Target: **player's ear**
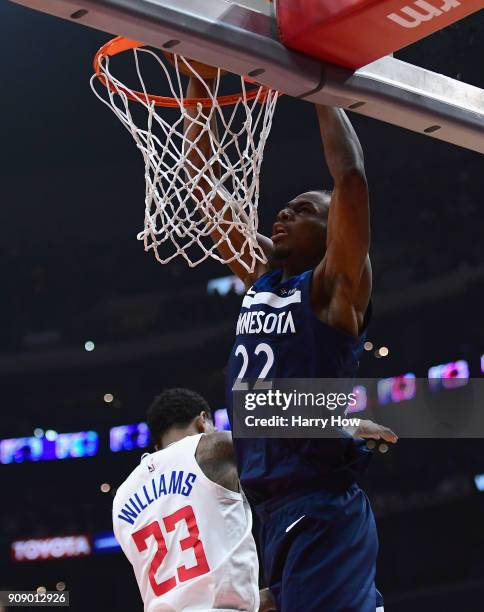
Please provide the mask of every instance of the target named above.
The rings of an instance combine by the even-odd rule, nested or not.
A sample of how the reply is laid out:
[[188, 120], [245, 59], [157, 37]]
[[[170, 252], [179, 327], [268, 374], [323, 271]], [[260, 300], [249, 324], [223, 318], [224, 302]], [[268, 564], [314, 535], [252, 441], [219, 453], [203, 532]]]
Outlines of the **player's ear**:
[[153, 441], [153, 447], [155, 451], [158, 451], [162, 449], [161, 438], [158, 438]]
[[209, 433], [215, 430], [210, 416], [206, 411], [202, 411], [196, 419], [195, 422], [195, 427], [199, 433]]
[[206, 417], [207, 416], [205, 411], [202, 411], [195, 419], [194, 425], [198, 433], [204, 433], [205, 431]]
[[200, 415], [203, 416], [204, 422], [204, 432], [207, 433], [211, 433], [216, 431], [216, 429], [211, 415], [204, 411]]

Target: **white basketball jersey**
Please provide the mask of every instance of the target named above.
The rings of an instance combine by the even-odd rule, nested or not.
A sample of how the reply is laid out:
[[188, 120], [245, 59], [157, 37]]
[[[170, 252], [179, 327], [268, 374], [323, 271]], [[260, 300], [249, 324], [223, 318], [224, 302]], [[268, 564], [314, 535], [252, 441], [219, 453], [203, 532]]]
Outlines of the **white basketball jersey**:
[[252, 517], [249, 505], [243, 493], [233, 492], [209, 480], [200, 468], [194, 455], [202, 434], [194, 436], [188, 436], [160, 451], [145, 455], [140, 463], [118, 490], [113, 503], [113, 523], [115, 536], [133, 567], [146, 612], [214, 611], [220, 612], [238, 610], [257, 612], [259, 605], [258, 574], [258, 561], [255, 543], [251, 533]]

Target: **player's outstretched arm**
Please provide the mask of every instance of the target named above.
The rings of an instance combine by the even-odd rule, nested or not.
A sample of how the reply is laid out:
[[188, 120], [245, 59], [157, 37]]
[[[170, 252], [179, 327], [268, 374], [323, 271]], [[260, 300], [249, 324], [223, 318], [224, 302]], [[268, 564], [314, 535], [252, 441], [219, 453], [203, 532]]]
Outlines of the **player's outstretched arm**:
[[[186, 171], [190, 178], [196, 177], [212, 155], [212, 147], [209, 134], [196, 122], [185, 119], [184, 126], [184, 132], [186, 139], [185, 149], [188, 161]], [[229, 236], [232, 248], [217, 227], [213, 225], [210, 235], [223, 259], [230, 259], [234, 253], [233, 248], [241, 254], [241, 258], [249, 267], [251, 260], [247, 247], [244, 251], [245, 238], [236, 227], [232, 226]], [[232, 272], [242, 280], [249, 287], [256, 279], [270, 269], [273, 246], [270, 239], [258, 233], [258, 242], [268, 260], [268, 264], [261, 264], [257, 262], [255, 270], [252, 274], [236, 259], [228, 264]], [[187, 98], [200, 98], [207, 97], [207, 92], [202, 82], [193, 76], [189, 82], [186, 94]], [[202, 175], [199, 180], [198, 187], [198, 193], [200, 200], [211, 191], [210, 183]], [[224, 203], [219, 195], [215, 194], [212, 201], [213, 208], [218, 211], [222, 210]], [[215, 162], [210, 169], [216, 179], [220, 177], [220, 167]], [[228, 208], [224, 214], [224, 220], [228, 223], [233, 223], [232, 211]], [[188, 108], [187, 115], [191, 118], [196, 117], [199, 112], [197, 108]], [[211, 124], [212, 133], [217, 133], [217, 124], [215, 116]], [[208, 87], [213, 88], [214, 82], [206, 79]], [[190, 147], [190, 143], [196, 142], [196, 147]], [[197, 189], [193, 196], [197, 199]], [[206, 223], [211, 224], [208, 218]]]
[[371, 270], [368, 256], [370, 241], [370, 231], [368, 190], [364, 167], [363, 152], [357, 136], [346, 114], [340, 109], [316, 106], [326, 161], [334, 183], [328, 218], [326, 254], [320, 265], [316, 268], [313, 279], [316, 291], [321, 296], [336, 297], [340, 325], [356, 335], [369, 300], [371, 289]]

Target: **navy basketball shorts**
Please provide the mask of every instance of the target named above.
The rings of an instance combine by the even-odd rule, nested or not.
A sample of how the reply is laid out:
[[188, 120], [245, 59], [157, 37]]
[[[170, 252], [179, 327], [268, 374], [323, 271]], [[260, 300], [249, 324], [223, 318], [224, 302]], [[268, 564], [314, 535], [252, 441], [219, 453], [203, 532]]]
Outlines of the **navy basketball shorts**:
[[281, 505], [275, 500], [257, 507], [257, 513], [261, 521], [261, 553], [266, 582], [275, 598], [279, 612], [374, 612], [383, 606], [383, 601], [375, 586], [375, 569], [378, 550], [378, 541], [374, 518], [367, 495], [354, 483], [344, 492], [319, 491], [286, 498]]

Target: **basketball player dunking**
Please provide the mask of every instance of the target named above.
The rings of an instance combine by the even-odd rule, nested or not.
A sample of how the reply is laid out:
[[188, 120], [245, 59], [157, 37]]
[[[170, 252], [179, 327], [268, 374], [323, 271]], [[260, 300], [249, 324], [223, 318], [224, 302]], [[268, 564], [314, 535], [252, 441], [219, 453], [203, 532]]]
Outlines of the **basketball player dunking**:
[[[370, 234], [368, 192], [361, 145], [343, 110], [318, 106], [317, 111], [326, 160], [334, 183], [333, 191], [311, 191], [298, 196], [286, 204], [278, 214], [270, 239], [259, 235], [259, 242], [269, 262], [250, 275], [239, 262], [230, 263], [231, 270], [243, 280], [248, 290], [240, 314], [258, 311], [253, 325], [238, 325], [236, 339], [228, 364], [228, 392], [229, 414], [234, 382], [237, 378], [258, 379], [263, 370], [266, 378], [323, 378], [352, 377], [356, 372], [371, 312], [370, 300], [372, 281], [369, 254]], [[384, 604], [375, 586], [375, 568], [378, 544], [373, 514], [367, 497], [354, 481], [357, 472], [366, 468], [370, 454], [361, 437], [383, 438], [394, 443], [397, 437], [389, 430], [371, 422], [364, 422], [354, 437], [342, 430], [340, 439], [234, 439], [241, 482], [261, 521], [260, 545], [265, 576], [280, 612], [374, 612]], [[203, 97], [203, 89], [198, 81], [191, 78], [186, 97]], [[196, 126], [185, 126], [187, 139], [192, 142], [200, 133]], [[210, 144], [207, 137], [198, 141], [198, 148], [209, 155]], [[271, 327], [272, 313], [284, 317], [286, 324]], [[200, 168], [199, 155], [192, 150], [189, 161]], [[218, 247], [224, 257], [231, 255], [229, 248], [222, 244]], [[230, 240], [236, 246], [244, 242], [231, 233]], [[211, 237], [221, 239], [215, 228]]]
[[231, 438], [227, 432], [215, 432], [208, 403], [195, 392], [185, 389], [170, 389], [157, 396], [146, 414], [151, 437], [157, 451], [143, 456], [140, 464], [118, 489], [113, 504], [113, 523], [115, 536], [133, 567], [146, 612], [236, 611], [267, 612], [274, 609], [267, 589], [261, 592], [259, 609], [258, 560], [252, 532], [252, 517], [249, 505], [241, 492]]

